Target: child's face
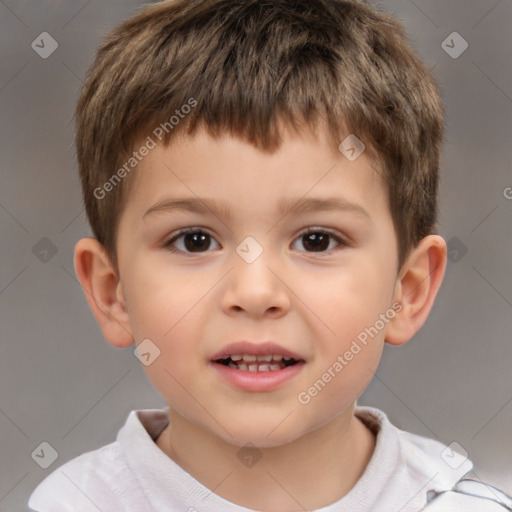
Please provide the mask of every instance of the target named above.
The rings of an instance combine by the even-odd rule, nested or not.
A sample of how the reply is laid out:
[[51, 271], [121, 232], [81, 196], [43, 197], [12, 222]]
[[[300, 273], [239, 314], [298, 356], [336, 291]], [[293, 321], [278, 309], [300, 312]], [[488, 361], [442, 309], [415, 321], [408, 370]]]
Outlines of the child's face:
[[[330, 145], [323, 131], [318, 139], [283, 133], [283, 144], [275, 154], [266, 154], [239, 139], [224, 135], [216, 141], [200, 131], [195, 137], [175, 139], [168, 148], [156, 147], [139, 165], [134, 185], [119, 226], [118, 251], [120, 278], [119, 296], [125, 299], [136, 344], [150, 338], [161, 354], [144, 370], [173, 411], [228, 442], [241, 445], [250, 442], [261, 447], [288, 443], [342, 415], [351, 417], [353, 404], [366, 387], [378, 364], [385, 337], [385, 326], [364, 344], [357, 338], [365, 328], [386, 323], [380, 320], [393, 305], [397, 280], [397, 243], [384, 185], [365, 153], [352, 162]], [[262, 349], [263, 355], [294, 355], [299, 362], [285, 369], [253, 372], [230, 368], [214, 360], [230, 356], [251, 355], [266, 341], [280, 346]], [[194, 228], [201, 233], [183, 236], [165, 246], [183, 228]], [[173, 209], [150, 209], [166, 201], [178, 202]], [[249, 342], [250, 346], [228, 347], [236, 342]], [[319, 380], [318, 391], [307, 391]], [[314, 234], [304, 235], [309, 228]]]

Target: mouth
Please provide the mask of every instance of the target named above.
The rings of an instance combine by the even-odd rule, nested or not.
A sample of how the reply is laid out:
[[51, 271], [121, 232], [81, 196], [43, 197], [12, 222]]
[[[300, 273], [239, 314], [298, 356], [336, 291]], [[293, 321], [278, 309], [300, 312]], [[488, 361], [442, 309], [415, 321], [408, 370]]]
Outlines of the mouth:
[[223, 365], [236, 370], [254, 372], [269, 372], [282, 370], [290, 366], [292, 366], [302, 361], [292, 357], [275, 354], [260, 355], [248, 354], [233, 354], [226, 357], [220, 358], [214, 361], [215, 363]]
[[211, 357], [210, 362], [223, 381], [236, 388], [248, 392], [270, 392], [280, 389], [299, 375], [305, 367], [306, 361], [303, 357], [271, 341], [261, 341], [257, 342], [239, 341], [228, 345]]

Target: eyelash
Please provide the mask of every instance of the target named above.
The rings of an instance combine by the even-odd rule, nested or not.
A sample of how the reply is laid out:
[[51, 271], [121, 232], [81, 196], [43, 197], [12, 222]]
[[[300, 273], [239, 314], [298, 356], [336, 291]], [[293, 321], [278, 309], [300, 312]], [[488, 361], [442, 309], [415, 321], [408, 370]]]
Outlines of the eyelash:
[[[339, 236], [329, 230], [322, 228], [311, 228], [311, 227], [298, 234], [294, 241], [294, 242], [309, 234], [326, 234], [339, 245], [326, 251], [299, 251], [304, 252], [311, 254], [320, 255], [327, 254], [345, 247], [349, 246], [348, 242]], [[212, 251], [209, 250], [205, 251], [198, 251], [198, 253], [183, 251], [172, 246], [177, 240], [189, 234], [198, 234], [200, 233], [208, 235], [211, 239], [215, 240], [213, 236], [206, 230], [198, 227], [193, 227], [180, 230], [173, 235], [166, 241], [164, 242], [163, 247], [173, 253], [184, 254], [200, 254]]]

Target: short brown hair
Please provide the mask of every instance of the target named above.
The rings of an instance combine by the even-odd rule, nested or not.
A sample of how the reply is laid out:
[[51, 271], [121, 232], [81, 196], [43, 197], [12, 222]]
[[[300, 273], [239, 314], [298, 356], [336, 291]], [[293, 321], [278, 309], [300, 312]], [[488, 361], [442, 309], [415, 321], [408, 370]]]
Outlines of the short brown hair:
[[[433, 76], [409, 46], [403, 29], [397, 20], [361, 2], [336, 0], [170, 0], [148, 6], [116, 28], [105, 38], [90, 69], [76, 109], [76, 148], [86, 212], [95, 236], [105, 248], [117, 271], [116, 240], [117, 227], [127, 196], [127, 178], [113, 183], [111, 178], [132, 153], [138, 143], [160, 126], [164, 145], [179, 131], [191, 135], [201, 126], [214, 136], [226, 132], [240, 137], [264, 151], [273, 151], [280, 146], [279, 121], [293, 127], [326, 125], [336, 147], [349, 132], [362, 140], [381, 168], [398, 242], [399, 268], [411, 249], [425, 236], [433, 232], [437, 215], [438, 170], [443, 131], [442, 106]], [[180, 106], [195, 105], [171, 127], [170, 120]], [[109, 193], [98, 199], [97, 190], [110, 180]]]

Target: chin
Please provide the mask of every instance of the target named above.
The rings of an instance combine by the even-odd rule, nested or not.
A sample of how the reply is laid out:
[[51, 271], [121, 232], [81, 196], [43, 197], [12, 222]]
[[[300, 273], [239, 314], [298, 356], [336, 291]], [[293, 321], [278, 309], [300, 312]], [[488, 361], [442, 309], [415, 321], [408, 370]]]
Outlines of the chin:
[[223, 431], [216, 429], [215, 434], [234, 446], [242, 447], [250, 444], [260, 448], [272, 448], [282, 446], [292, 442], [296, 440], [306, 433], [303, 430], [291, 432], [283, 425], [279, 425], [279, 421], [274, 420], [266, 422], [257, 421], [255, 418], [253, 421], [235, 425], [226, 425], [226, 428], [232, 436]]

